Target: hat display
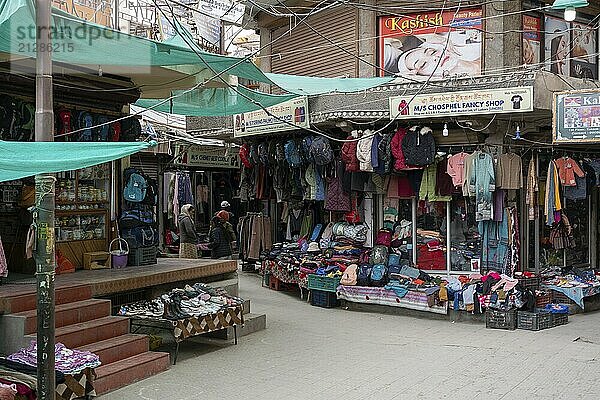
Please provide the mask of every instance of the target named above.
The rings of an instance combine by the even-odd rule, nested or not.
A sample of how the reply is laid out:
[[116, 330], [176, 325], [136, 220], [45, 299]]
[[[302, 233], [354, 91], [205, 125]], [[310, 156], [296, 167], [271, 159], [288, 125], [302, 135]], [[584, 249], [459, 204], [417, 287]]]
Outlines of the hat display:
[[307, 250], [307, 252], [315, 253], [315, 252], [317, 253], [321, 251], [318, 242], [311, 242], [308, 247]]

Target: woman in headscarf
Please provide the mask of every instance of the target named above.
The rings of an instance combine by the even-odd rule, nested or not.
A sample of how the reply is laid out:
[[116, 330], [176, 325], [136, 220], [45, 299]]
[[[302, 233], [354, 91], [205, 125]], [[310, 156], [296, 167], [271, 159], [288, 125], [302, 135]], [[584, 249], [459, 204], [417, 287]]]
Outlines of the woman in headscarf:
[[[551, 64], [550, 68], [551, 72], [562, 75], [568, 74], [568, 71], [565, 70], [566, 65], [568, 56], [568, 52], [567, 35], [559, 35], [551, 40]], [[553, 33], [561, 33], [561, 30], [557, 30]]]
[[181, 211], [179, 217], [179, 229], [180, 239], [179, 258], [194, 259], [198, 258], [197, 244], [198, 240], [195, 229], [194, 218], [194, 207], [190, 204], [186, 204], [181, 207]]

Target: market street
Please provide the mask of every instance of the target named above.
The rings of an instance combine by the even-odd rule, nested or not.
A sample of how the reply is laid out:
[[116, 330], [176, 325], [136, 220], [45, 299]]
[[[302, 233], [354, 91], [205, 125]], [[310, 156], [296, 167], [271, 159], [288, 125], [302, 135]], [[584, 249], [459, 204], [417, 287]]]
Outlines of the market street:
[[238, 346], [183, 342], [177, 365], [171, 367], [168, 371], [100, 397], [99, 400], [164, 399], [190, 400], [195, 399], [404, 399], [424, 398], [486, 399], [600, 399], [600, 335], [597, 328], [600, 322], [600, 313], [571, 317], [568, 325], [537, 332], [520, 330], [510, 331], [486, 329], [483, 324], [456, 323], [440, 320], [357, 312], [314, 307], [288, 293], [262, 288], [259, 275], [240, 272], [240, 296], [251, 299], [252, 312], [267, 313], [267, 329], [241, 338]]

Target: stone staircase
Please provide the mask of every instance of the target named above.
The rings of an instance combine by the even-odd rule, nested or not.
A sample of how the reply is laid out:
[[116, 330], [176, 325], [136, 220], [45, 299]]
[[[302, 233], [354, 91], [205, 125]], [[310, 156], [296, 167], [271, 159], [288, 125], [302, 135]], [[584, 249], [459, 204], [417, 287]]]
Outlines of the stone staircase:
[[[95, 369], [97, 377], [94, 384], [97, 394], [100, 395], [164, 371], [169, 368], [169, 353], [150, 352], [148, 336], [129, 334], [129, 319], [124, 317], [111, 316], [111, 301], [91, 298], [91, 290], [87, 290], [85, 286], [56, 289], [56, 312], [55, 316], [56, 342], [60, 342], [70, 348], [90, 351], [98, 355], [103, 365]], [[0, 337], [7, 338], [0, 351], [7, 353], [13, 352], [29, 344], [36, 336], [37, 323], [36, 300], [35, 294], [27, 294], [14, 297], [5, 302], [5, 310], [11, 313], [0, 316]]]

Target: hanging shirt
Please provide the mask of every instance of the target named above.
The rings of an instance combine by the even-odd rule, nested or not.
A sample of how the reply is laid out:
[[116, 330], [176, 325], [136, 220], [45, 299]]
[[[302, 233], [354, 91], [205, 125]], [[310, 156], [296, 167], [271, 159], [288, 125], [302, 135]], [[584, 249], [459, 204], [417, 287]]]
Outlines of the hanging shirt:
[[536, 215], [537, 201], [537, 193], [539, 189], [538, 183], [538, 179], [536, 166], [537, 162], [537, 157], [532, 157], [529, 166], [527, 178], [527, 186], [526, 203], [528, 207], [528, 216], [529, 220], [534, 220]]
[[514, 153], [506, 153], [499, 156], [498, 158], [496, 170], [496, 187], [503, 189], [521, 189], [523, 185], [522, 174], [522, 161], [520, 156]]
[[420, 200], [428, 200], [429, 202], [442, 201], [450, 201], [452, 196], [443, 196], [438, 194], [436, 190], [437, 164], [434, 161], [434, 163], [426, 167], [424, 171], [419, 192], [419, 196]]
[[467, 197], [471, 197], [475, 196], [475, 193], [470, 191], [470, 182], [471, 172], [473, 169], [474, 160], [477, 156], [477, 155], [481, 153], [480, 151], [476, 151], [471, 154], [466, 156], [464, 160], [463, 173], [463, 196]]
[[452, 179], [454, 186], [462, 186], [464, 179], [464, 174], [465, 160], [469, 154], [462, 152], [448, 157], [447, 166], [447, 173]]
[[452, 179], [447, 172], [447, 166], [448, 164], [446, 160], [440, 160], [437, 164], [436, 187], [436, 194], [442, 196], [451, 196], [454, 191], [454, 184]]
[[472, 167], [472, 171], [470, 171], [469, 188], [470, 193], [474, 193], [476, 198], [476, 221], [492, 220], [492, 193], [495, 189], [495, 175], [492, 158], [489, 154], [479, 152], [474, 158]]
[[576, 186], [575, 175], [580, 177], [584, 177], [585, 173], [577, 163], [576, 161], [569, 157], [562, 157], [554, 161], [558, 170], [560, 181], [563, 186]]

